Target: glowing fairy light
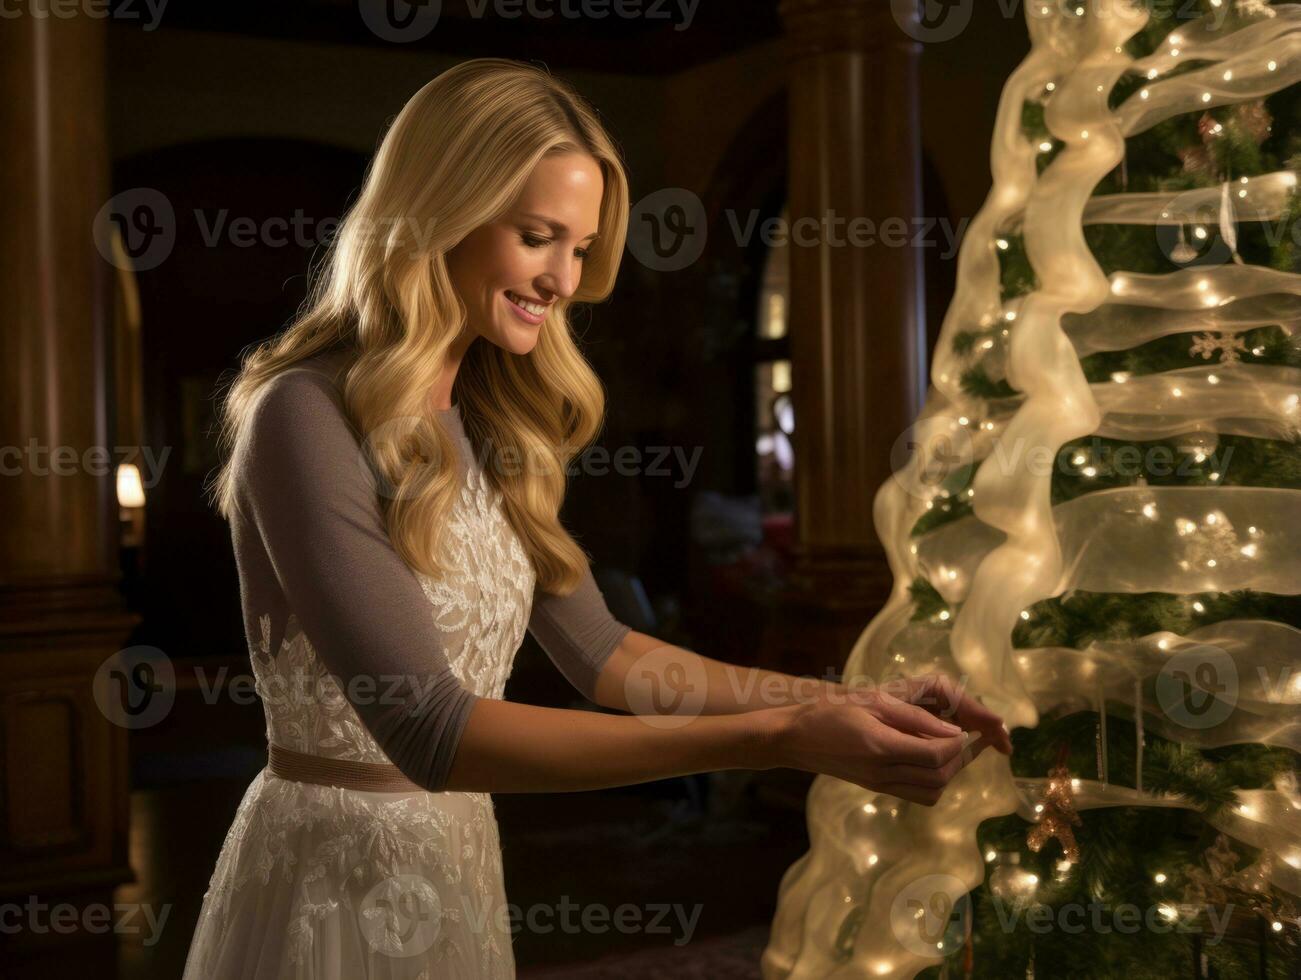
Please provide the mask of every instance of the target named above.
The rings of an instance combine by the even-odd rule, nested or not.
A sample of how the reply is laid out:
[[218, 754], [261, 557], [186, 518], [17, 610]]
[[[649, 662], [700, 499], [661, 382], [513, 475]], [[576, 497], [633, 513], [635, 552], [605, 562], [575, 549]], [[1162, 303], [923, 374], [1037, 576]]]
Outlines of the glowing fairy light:
[[1025, 621], [1028, 621], [1030, 618], [1030, 613], [1026, 610], [1022, 610], [1020, 613], [1020, 618]]
[[1154, 881], [1159, 884], [1163, 883], [1167, 880], [1167, 876], [1163, 872], [1159, 872], [1154, 875]]
[[996, 244], [999, 249], [1005, 251], [1010, 247], [1010, 243], [1006, 239], [1000, 238], [996, 240]]
[[1194, 601], [1192, 604], [1193, 609], [1199, 613], [1205, 612], [1205, 607], [1203, 603], [1199, 601]]
[[1143, 505], [1142, 512], [1146, 518], [1155, 520], [1158, 516], [1158, 512], [1155, 504], [1150, 502]]
[[1115, 372], [1111, 374], [1111, 380], [1116, 383], [1123, 384], [1130, 380], [1132, 376], [1130, 372], [1121, 371], [1123, 372]]
[[1050, 152], [1053, 148], [1054, 144], [1049, 141], [1044, 141], [1039, 144], [1039, 148], [1041, 152]]

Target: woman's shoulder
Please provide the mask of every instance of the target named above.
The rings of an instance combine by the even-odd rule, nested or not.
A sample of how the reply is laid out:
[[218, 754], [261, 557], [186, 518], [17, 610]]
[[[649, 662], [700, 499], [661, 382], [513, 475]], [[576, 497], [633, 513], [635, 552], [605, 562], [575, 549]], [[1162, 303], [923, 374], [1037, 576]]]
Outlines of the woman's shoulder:
[[338, 382], [335, 362], [327, 356], [319, 355], [296, 363], [263, 383], [250, 416], [247, 431], [250, 448], [256, 448], [260, 457], [281, 452], [325, 451], [356, 448], [357, 436], [345, 410]]

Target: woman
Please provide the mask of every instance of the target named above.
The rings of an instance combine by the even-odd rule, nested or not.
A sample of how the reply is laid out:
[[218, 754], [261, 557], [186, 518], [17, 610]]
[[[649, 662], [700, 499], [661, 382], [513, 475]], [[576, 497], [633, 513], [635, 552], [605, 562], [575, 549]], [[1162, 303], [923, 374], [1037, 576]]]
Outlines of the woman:
[[[619, 156], [590, 108], [564, 84], [530, 65], [487, 58], [460, 64], [420, 89], [389, 128], [303, 313], [286, 331], [248, 355], [224, 402], [223, 435], [229, 454], [215, 486], [216, 504], [231, 524], [253, 665], [268, 722], [270, 764], [249, 786], [221, 852], [190, 951], [186, 977], [511, 977], [514, 967], [491, 792], [583, 791], [719, 769], [790, 766], [835, 776], [927, 805], [971, 755], [966, 728], [1011, 751], [999, 718], [934, 676], [901, 685], [904, 698], [781, 674], [725, 665], [632, 630], [613, 619], [592, 579], [586, 556], [558, 521], [568, 463], [597, 435], [605, 408], [601, 384], [575, 347], [567, 323], [568, 306], [609, 296], [625, 242], [629, 191]], [[501, 700], [513, 658], [527, 628], [581, 693], [626, 715], [542, 708]]]

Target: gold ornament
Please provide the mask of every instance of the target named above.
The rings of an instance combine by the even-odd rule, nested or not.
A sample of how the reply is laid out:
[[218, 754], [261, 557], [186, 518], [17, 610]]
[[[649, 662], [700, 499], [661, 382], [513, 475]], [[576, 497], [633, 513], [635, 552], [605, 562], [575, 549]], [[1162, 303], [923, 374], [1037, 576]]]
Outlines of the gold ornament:
[[1027, 845], [1036, 854], [1049, 839], [1056, 838], [1061, 842], [1064, 859], [1076, 863], [1080, 858], [1080, 850], [1071, 826], [1081, 824], [1081, 819], [1076, 811], [1069, 769], [1063, 764], [1059, 764], [1050, 771], [1048, 784], [1043, 801], [1039, 819], [1030, 829], [1027, 836]]

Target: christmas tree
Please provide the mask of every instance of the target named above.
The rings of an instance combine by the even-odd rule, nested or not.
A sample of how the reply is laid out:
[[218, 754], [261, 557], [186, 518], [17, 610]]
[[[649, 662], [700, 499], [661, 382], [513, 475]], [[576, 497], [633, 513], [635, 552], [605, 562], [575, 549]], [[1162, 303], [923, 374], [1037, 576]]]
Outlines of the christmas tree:
[[810, 849], [783, 877], [764, 977], [1292, 977], [1301, 975], [1301, 797], [1296, 776], [1301, 734], [1301, 470], [1297, 325], [1300, 320], [1301, 6], [1248, 0], [1085, 0], [1064, 4], [1036, 0], [1024, 8], [1032, 50], [1004, 87], [993, 136], [991, 195], [968, 229], [958, 260], [958, 285], [934, 357], [928, 403], [910, 435], [911, 456], [875, 497], [875, 522], [896, 576], [893, 596], [853, 648], [845, 680], [872, 683], [938, 669], [1002, 714], [1013, 733], [1013, 757], [986, 751], [952, 781], [937, 806], [926, 808], [823, 776], [807, 799]]

